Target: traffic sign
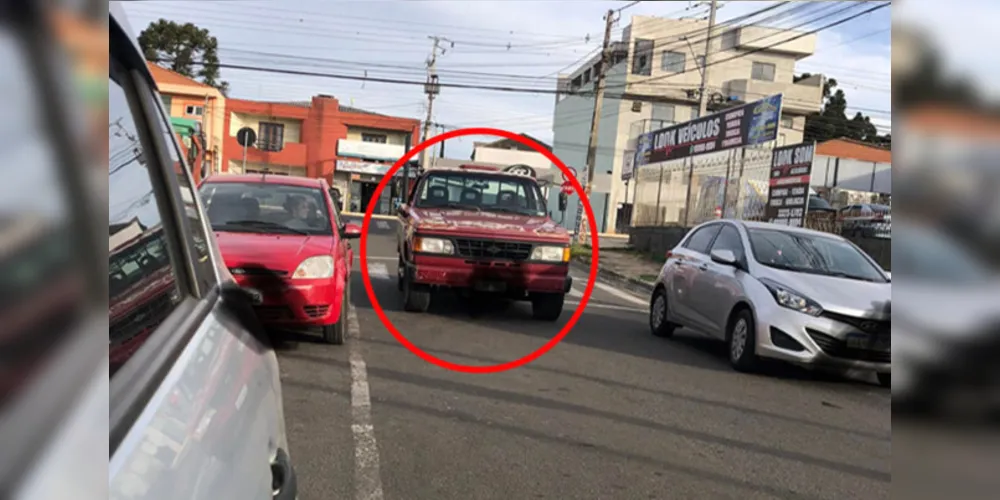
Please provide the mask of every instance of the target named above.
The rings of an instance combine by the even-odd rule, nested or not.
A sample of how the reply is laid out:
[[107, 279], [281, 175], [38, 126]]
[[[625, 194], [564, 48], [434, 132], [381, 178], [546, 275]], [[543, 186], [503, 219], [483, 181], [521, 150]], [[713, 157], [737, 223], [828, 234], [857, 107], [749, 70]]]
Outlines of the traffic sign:
[[256, 142], [256, 132], [252, 128], [248, 127], [244, 127], [239, 129], [236, 136], [239, 144], [245, 148], [253, 146]]

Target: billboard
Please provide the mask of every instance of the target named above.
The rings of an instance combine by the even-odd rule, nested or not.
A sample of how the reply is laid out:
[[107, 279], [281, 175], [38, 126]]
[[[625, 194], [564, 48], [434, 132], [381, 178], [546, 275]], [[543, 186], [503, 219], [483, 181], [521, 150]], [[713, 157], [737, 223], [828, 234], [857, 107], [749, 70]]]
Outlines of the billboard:
[[812, 166], [815, 147], [815, 142], [774, 148], [772, 154], [772, 162], [769, 183], [768, 201], [765, 217], [768, 222], [777, 224], [801, 227], [804, 223], [808, 200]]
[[702, 154], [711, 153], [768, 142], [776, 139], [780, 120], [782, 94], [777, 94], [752, 103], [748, 103], [680, 124], [671, 126], [641, 135], [637, 141], [636, 166], [686, 158]]

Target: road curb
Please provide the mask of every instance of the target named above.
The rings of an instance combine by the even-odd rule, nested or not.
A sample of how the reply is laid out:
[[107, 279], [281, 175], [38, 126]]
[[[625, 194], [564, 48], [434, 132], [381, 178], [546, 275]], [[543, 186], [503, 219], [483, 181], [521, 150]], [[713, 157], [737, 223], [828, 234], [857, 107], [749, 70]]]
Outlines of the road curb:
[[[648, 297], [652, 294], [653, 288], [653, 284], [630, 277], [603, 267], [598, 264], [598, 271], [597, 280], [603, 283], [640, 296]], [[577, 257], [573, 257], [571, 265], [579, 271], [589, 274], [591, 260], [585, 258]]]

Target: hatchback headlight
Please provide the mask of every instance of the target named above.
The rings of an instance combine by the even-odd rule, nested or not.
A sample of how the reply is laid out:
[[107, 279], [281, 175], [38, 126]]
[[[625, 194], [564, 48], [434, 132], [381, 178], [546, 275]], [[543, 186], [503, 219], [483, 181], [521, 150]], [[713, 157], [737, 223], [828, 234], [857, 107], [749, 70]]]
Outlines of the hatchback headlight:
[[816, 302], [809, 298], [776, 282], [766, 279], [760, 279], [761, 283], [768, 289], [779, 305], [791, 309], [813, 316], [818, 316], [823, 313], [823, 308]]
[[414, 243], [414, 252], [450, 255], [455, 253], [453, 243], [449, 240], [440, 238], [424, 237], [416, 237]]
[[293, 279], [319, 279], [332, 277], [334, 273], [334, 261], [333, 257], [326, 255], [310, 257], [302, 261], [292, 274]]
[[532, 251], [530, 258], [529, 260], [551, 262], [568, 262], [570, 258], [570, 247], [554, 246], [536, 246]]

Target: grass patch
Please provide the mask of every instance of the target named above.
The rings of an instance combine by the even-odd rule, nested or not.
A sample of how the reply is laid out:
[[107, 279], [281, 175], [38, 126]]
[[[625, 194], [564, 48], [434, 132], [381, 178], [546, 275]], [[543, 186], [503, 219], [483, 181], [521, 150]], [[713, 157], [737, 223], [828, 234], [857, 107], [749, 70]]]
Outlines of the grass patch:
[[592, 254], [591, 248], [583, 245], [573, 245], [570, 249], [571, 253], [571, 257], [581, 257], [590, 258]]
[[644, 274], [639, 276], [639, 279], [646, 282], [653, 283], [657, 280], [658, 276], [656, 275]]

